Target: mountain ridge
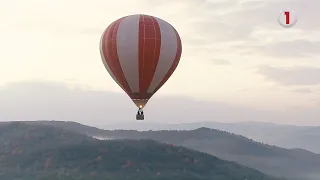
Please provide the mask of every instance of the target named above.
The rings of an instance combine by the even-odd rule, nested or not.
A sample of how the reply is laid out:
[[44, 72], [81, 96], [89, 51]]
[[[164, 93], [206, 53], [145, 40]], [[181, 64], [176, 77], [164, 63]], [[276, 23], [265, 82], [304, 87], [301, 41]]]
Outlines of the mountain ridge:
[[44, 180], [52, 180], [56, 179], [65, 180], [87, 180], [91, 179], [100, 180], [123, 180], [128, 179], [137, 180], [158, 180], [162, 179], [173, 180], [207, 180], [211, 179], [222, 180], [278, 180], [278, 179], [268, 176], [258, 171], [230, 161], [222, 160], [206, 153], [193, 150], [180, 146], [174, 146], [153, 140], [135, 140], [123, 139], [104, 141], [95, 139], [86, 135], [61, 128], [42, 124], [16, 123], [17, 122], [0, 126], [0, 145], [6, 146], [6, 149], [0, 149], [1, 153], [0, 160], [0, 178], [4, 180], [20, 179], [29, 180], [39, 179]]
[[320, 154], [320, 141], [317, 140], [320, 139], [320, 126], [304, 126], [281, 124], [272, 123], [264, 122], [243, 122], [229, 123], [213, 122], [208, 121], [204, 122], [200, 122], [169, 124], [154, 123], [150, 123], [142, 124], [138, 122], [132, 122], [115, 124], [103, 125], [98, 126], [103, 128], [109, 130], [118, 129], [132, 129], [141, 131], [150, 130], [160, 130], [164, 129], [175, 130], [190, 130], [198, 128], [203, 126], [211, 128], [218, 129], [233, 133], [242, 135], [251, 139], [268, 144], [275, 145], [280, 147], [289, 148], [300, 148], [308, 150]]
[[[211, 154], [225, 160], [233, 161], [249, 167], [257, 169], [267, 174], [275, 175], [280, 177], [284, 176], [290, 178], [302, 178], [305, 180], [318, 180], [320, 176], [318, 169], [320, 169], [320, 159], [318, 154], [307, 151], [302, 151], [298, 149], [287, 149], [254, 141], [250, 138], [220, 130], [213, 130], [209, 128], [202, 128], [194, 130], [169, 130], [155, 131], [117, 130], [104, 130], [93, 127], [84, 127], [79, 123], [74, 124], [74, 123], [63, 122], [55, 123], [55, 121], [40, 122], [42, 123], [49, 124], [53, 124], [53, 126], [60, 126], [63, 128], [69, 128], [76, 132], [77, 130], [76, 126], [81, 126], [81, 131], [78, 132], [93, 136], [109, 139], [126, 139], [145, 139], [145, 138], [182, 146]], [[38, 123], [36, 122], [28, 122], [31, 123]]]

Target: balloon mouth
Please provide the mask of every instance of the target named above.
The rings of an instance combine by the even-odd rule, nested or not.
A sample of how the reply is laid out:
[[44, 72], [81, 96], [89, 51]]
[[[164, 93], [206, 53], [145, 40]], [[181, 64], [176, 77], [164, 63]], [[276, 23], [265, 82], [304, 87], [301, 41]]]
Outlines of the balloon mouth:
[[143, 108], [144, 108], [147, 103], [149, 99], [132, 99], [132, 100], [138, 108], [142, 109]]

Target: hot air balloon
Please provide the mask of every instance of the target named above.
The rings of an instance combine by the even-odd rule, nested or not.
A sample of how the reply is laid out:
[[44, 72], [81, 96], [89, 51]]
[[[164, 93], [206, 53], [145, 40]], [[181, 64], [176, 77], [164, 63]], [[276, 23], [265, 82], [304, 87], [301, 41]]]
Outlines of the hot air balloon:
[[180, 60], [182, 50], [181, 39], [175, 28], [167, 22], [157, 17], [146, 15], [139, 14], [122, 17], [111, 23], [103, 33], [100, 42], [100, 52], [103, 63], [106, 69], [114, 80], [128, 95], [139, 109], [136, 116], [136, 120], [144, 120], [143, 108], [144, 108], [148, 101], [164, 84], [168, 80], [175, 70]]

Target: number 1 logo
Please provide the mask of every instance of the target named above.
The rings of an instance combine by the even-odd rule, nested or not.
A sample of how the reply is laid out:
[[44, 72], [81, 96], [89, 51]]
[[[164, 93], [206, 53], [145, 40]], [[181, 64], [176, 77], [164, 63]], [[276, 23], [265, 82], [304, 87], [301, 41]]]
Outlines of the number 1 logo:
[[286, 25], [289, 25], [290, 23], [290, 12], [289, 11], [285, 11], [284, 13], [286, 18]]
[[278, 21], [280, 25], [286, 28], [287, 28], [291, 27], [295, 25], [297, 21], [297, 18], [296, 13], [291, 10], [282, 10], [279, 15]]

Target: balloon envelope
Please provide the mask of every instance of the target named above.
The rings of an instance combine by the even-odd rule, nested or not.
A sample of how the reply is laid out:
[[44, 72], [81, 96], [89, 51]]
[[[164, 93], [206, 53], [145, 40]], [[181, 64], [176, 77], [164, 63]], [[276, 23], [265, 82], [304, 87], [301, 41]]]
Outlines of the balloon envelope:
[[100, 51], [102, 60], [106, 69], [117, 84], [125, 91], [138, 107], [143, 108], [156, 91], [168, 80], [175, 70], [180, 60], [182, 50], [181, 39], [174, 27], [167, 22], [159, 18], [147, 15], [140, 15], [132, 15], [123, 17], [115, 21], [109, 25], [102, 35], [100, 43]]

